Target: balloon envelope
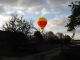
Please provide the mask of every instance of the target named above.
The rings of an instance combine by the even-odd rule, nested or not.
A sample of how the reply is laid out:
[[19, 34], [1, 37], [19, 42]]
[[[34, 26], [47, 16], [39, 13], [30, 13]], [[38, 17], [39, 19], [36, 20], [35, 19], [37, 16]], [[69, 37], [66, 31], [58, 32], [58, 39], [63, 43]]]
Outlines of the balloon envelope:
[[42, 29], [44, 29], [44, 27], [45, 27], [47, 23], [47, 19], [42, 17], [40, 17], [37, 21], [38, 26]]

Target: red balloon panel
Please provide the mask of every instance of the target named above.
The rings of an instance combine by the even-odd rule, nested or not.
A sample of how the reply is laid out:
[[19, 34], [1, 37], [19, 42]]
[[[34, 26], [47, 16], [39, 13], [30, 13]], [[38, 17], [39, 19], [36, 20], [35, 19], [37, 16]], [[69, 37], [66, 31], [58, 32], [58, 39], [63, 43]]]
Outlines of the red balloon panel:
[[46, 26], [47, 22], [48, 21], [38, 21], [38, 24], [42, 30], [45, 26]]

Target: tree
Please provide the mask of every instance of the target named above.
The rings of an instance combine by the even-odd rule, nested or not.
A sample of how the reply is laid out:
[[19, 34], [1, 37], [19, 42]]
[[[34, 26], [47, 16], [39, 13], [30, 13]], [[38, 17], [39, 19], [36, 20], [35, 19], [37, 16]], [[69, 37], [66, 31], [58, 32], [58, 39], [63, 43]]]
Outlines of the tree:
[[37, 42], [38, 43], [42, 43], [43, 41], [43, 37], [40, 31], [35, 31], [34, 34], [35, 39]]
[[31, 21], [29, 22], [25, 19], [24, 19], [22, 15], [22, 17], [14, 16], [9, 20], [11, 21], [7, 22], [4, 26], [3, 24], [3, 29], [4, 31], [8, 31], [15, 32], [15, 31], [24, 33], [26, 35], [30, 32], [30, 28], [31, 29], [33, 25]]
[[64, 38], [64, 34], [59, 32], [57, 33], [56, 34], [58, 38], [58, 39], [62, 40]]
[[45, 40], [47, 40], [47, 42], [54, 43], [56, 43], [58, 38], [52, 31], [48, 31], [50, 32], [46, 32], [45, 36]]
[[75, 33], [76, 28], [80, 25], [80, 1], [76, 1], [74, 4], [72, 1], [71, 5], [69, 5], [71, 8], [71, 15], [67, 18], [69, 18], [68, 21], [69, 19], [69, 23], [67, 23], [66, 27], [68, 27], [67, 31], [73, 31], [72, 39], [73, 37], [74, 39]]
[[46, 39], [50, 40], [54, 40], [57, 39], [57, 36], [51, 31], [47, 32], [46, 31], [45, 37], [46, 35]]
[[71, 42], [71, 37], [69, 35], [65, 35], [64, 38], [64, 43], [68, 43], [67, 44]]

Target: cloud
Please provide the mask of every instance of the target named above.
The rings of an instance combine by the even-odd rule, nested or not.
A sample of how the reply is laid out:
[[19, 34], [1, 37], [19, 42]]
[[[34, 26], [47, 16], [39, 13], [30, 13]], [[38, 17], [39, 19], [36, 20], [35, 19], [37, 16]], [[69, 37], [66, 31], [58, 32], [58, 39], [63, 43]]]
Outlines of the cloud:
[[33, 14], [41, 14], [41, 16], [42, 16], [46, 15], [50, 13], [50, 10], [46, 8], [43, 8], [39, 6], [31, 6], [33, 7], [29, 7], [27, 10], [28, 13]]
[[3, 5], [15, 5], [16, 4], [18, 0], [0, 0], [0, 4]]
[[45, 5], [46, 4], [46, 0], [24, 0], [23, 3], [25, 5], [30, 7], [31, 6], [36, 6]]
[[32, 7], [27, 8], [27, 12], [31, 14], [40, 14], [40, 9], [41, 11], [40, 7], [36, 6], [32, 6]]
[[[17, 11], [21, 12], [21, 14], [24, 14], [24, 12], [23, 11], [27, 11], [29, 14], [37, 14], [37, 15], [40, 15], [41, 14], [41, 16], [47, 15], [51, 13], [51, 14], [55, 14], [56, 15], [56, 14], [60, 14], [61, 11], [61, 7], [60, 7], [62, 4], [66, 4], [67, 2], [63, 0], [17, 0], [17, 1], [16, 0], [14, 2], [16, 1], [17, 4], [14, 4], [14, 6], [11, 5], [11, 7], [8, 8], [7, 4], [6, 7], [9, 11], [8, 11], [9, 12], [10, 10], [9, 9], [11, 9], [11, 13], [14, 10], [15, 11], [15, 8], [17, 9]], [[15, 8], [11, 8], [11, 7], [15, 7]], [[21, 7], [23, 10], [21, 10]], [[8, 3], [6, 2], [6, 3]], [[19, 5], [21, 5], [19, 6]], [[5, 10], [7, 10], [5, 9]], [[63, 5], [64, 6], [64, 5]]]
[[44, 7], [41, 11], [42, 16], [49, 14], [51, 12], [47, 9], [45, 8]]
[[65, 4], [66, 2], [66, 0], [55, 0], [57, 1], [53, 0], [47, 0], [47, 4], [48, 2], [50, 4], [51, 2], [51, 5], [57, 4], [55, 5], [60, 4]]
[[51, 13], [56, 14], [60, 13], [61, 6], [60, 8], [61, 4], [65, 4], [66, 2], [63, 0], [24, 0], [22, 4], [22, 5], [26, 6], [29, 13], [32, 14], [40, 14], [41, 12], [41, 15], [45, 15]]
[[60, 15], [62, 16], [58, 16], [48, 21], [48, 23], [45, 29], [45, 30], [50, 31], [52, 31], [56, 33], [56, 32], [60, 32], [65, 33], [67, 32], [67, 28], [66, 30], [65, 26], [67, 23], [67, 14], [66, 16]]
[[8, 22], [10, 17], [11, 16], [1, 15], [0, 16], [0, 29], [1, 31], [2, 27], [5, 23], [6, 22]]
[[63, 4], [68, 3], [64, 0], [0, 0], [0, 5], [4, 6], [6, 8], [2, 11], [6, 10], [4, 11], [7, 11], [12, 14], [13, 12], [14, 10], [14, 12], [17, 11], [18, 13], [18, 10], [20, 14], [24, 14], [24, 12], [22, 12], [27, 10], [28, 13], [33, 14], [41, 14], [41, 16], [46, 15], [50, 13], [54, 14], [58, 14], [62, 11], [60, 11], [61, 7], [59, 7]]
[[3, 14], [5, 11], [3, 6], [0, 6], [0, 14]]
[[57, 1], [53, 0], [47, 0], [47, 3], [51, 6], [49, 7], [56, 9], [54, 10], [59, 10], [59, 9], [61, 5], [66, 3], [65, 0], [55, 0]]

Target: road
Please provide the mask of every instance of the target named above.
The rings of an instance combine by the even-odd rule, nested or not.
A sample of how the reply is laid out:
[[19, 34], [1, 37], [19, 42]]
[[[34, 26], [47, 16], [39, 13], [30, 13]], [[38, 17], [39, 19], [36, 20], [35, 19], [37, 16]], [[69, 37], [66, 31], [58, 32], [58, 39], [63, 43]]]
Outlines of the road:
[[22, 57], [1, 57], [0, 60], [51, 60], [54, 56], [58, 56], [60, 52], [61, 52], [60, 47], [58, 47], [56, 48], [45, 52], [34, 54], [28, 56]]

